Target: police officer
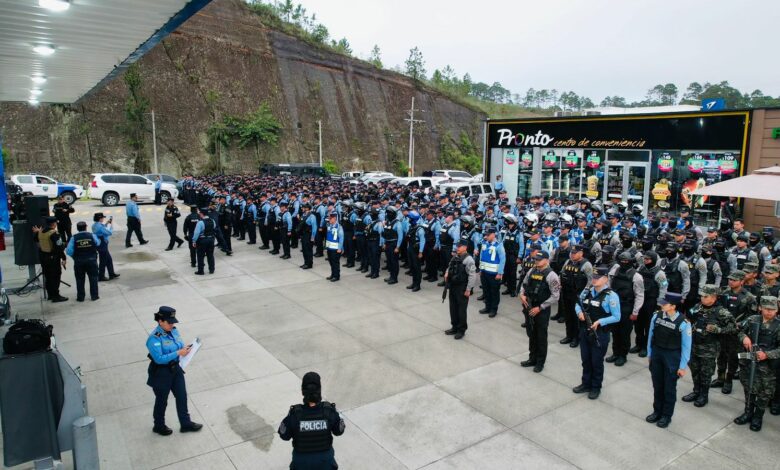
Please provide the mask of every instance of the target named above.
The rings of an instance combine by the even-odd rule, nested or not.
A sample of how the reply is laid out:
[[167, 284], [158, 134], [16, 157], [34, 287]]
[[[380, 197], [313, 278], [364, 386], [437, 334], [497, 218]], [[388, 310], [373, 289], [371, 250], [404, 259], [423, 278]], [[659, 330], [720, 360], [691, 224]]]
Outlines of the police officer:
[[[100, 282], [109, 281], [119, 277], [120, 275], [115, 273], [112, 258], [108, 248], [109, 240], [113, 233], [113, 229], [112, 218], [106, 218], [102, 212], [96, 212], [93, 217], [93, 222], [92, 231], [100, 241], [97, 247], [99, 263], [98, 268], [98, 278]], [[108, 277], [105, 276], [108, 271]]]
[[517, 217], [511, 214], [504, 214], [503, 217], [505, 223], [504, 227], [501, 231], [501, 237], [506, 257], [503, 280], [506, 288], [502, 295], [509, 295], [515, 298], [517, 289], [517, 267], [523, 255], [524, 243], [523, 236], [518, 226], [518, 221]]
[[410, 211], [408, 216], [410, 227], [408, 241], [408, 247], [409, 265], [412, 282], [407, 288], [415, 292], [419, 291], [422, 278], [421, 262], [424, 255], [425, 246], [427, 242], [425, 232], [425, 228], [419, 223], [420, 219], [420, 214], [416, 211]]
[[208, 264], [209, 274], [213, 274], [215, 270], [214, 248], [215, 240], [216, 222], [207, 216], [208, 208], [200, 208], [198, 211], [199, 219], [192, 235], [192, 246], [197, 250], [197, 268], [196, 275], [204, 275], [204, 256], [207, 260]]
[[161, 179], [159, 175], [158, 174], [155, 178], [154, 185], [154, 201], [155, 205], [161, 205], [161, 187], [162, 183]]
[[444, 276], [445, 283], [449, 292], [449, 304], [451, 328], [444, 332], [448, 335], [453, 335], [456, 340], [462, 339], [467, 329], [467, 312], [468, 302], [474, 287], [476, 286], [476, 265], [468, 250], [468, 241], [460, 241], [457, 246], [456, 253], [450, 260]]
[[618, 262], [612, 269], [610, 273], [610, 287], [619, 297], [621, 304], [621, 321], [613, 327], [613, 354], [605, 359], [607, 363], [614, 363], [616, 367], [625, 365], [630, 347], [630, 336], [633, 325], [632, 321], [638, 319], [638, 314], [644, 302], [644, 285], [643, 276], [634, 269], [634, 259], [629, 250], [625, 250], [618, 256]]
[[656, 313], [651, 320], [648, 343], [648, 358], [654, 391], [653, 412], [645, 418], [647, 422], [654, 423], [661, 428], [665, 428], [670, 424], [674, 410], [676, 395], [677, 380], [684, 375], [690, 356], [692, 337], [691, 326], [685, 319], [683, 314], [676, 310], [682, 301], [680, 295], [669, 291], [660, 304], [661, 310]]
[[62, 271], [66, 266], [66, 256], [64, 250], [65, 245], [57, 231], [57, 219], [54, 217], [44, 217], [44, 229], [39, 226], [34, 226], [32, 230], [39, 244], [39, 258], [41, 263], [46, 292], [49, 300], [53, 302], [63, 302], [69, 299], [59, 294], [59, 287]]
[[706, 260], [696, 252], [696, 241], [688, 239], [683, 242], [682, 247], [682, 261], [688, 264], [690, 283], [689, 294], [684, 300], [682, 307], [683, 313], [698, 303], [699, 297], [699, 286], [707, 282], [708, 273]]
[[178, 323], [175, 309], [171, 307], [161, 306], [154, 316], [157, 326], [148, 337], [146, 344], [150, 361], [148, 368], [148, 377], [147, 384], [153, 389], [155, 396], [155, 401], [153, 414], [154, 422], [153, 432], [163, 436], [171, 435], [173, 431], [165, 425], [165, 413], [169, 393], [173, 393], [176, 402], [176, 406], [181, 432], [196, 432], [203, 428], [201, 424], [192, 421], [188, 412], [187, 396], [184, 373], [179, 364], [180, 358], [187, 355], [191, 349], [191, 345], [186, 346], [174, 324]]
[[487, 315], [492, 318], [497, 315], [498, 306], [500, 302], [500, 287], [505, 267], [506, 255], [503, 244], [498, 241], [496, 236], [497, 230], [495, 226], [490, 225], [483, 228], [484, 238], [481, 244], [480, 262], [481, 281], [483, 288], [485, 307], [478, 312]]
[[286, 201], [282, 201], [279, 205], [280, 211], [280, 215], [278, 223], [279, 225], [279, 232], [280, 240], [283, 252], [280, 259], [290, 259], [291, 257], [290, 253], [292, 233], [293, 231], [293, 219], [288, 209], [290, 204]]
[[98, 279], [97, 248], [100, 244], [100, 241], [96, 235], [87, 231], [87, 226], [86, 222], [81, 221], [77, 223], [77, 232], [68, 243], [66, 250], [67, 255], [71, 256], [74, 261], [74, 274], [76, 279], [77, 291], [77, 301], [83, 302], [85, 297], [85, 275], [89, 280], [91, 301], [95, 301], [99, 299], [98, 290]]
[[222, 250], [226, 255], [231, 256], [232, 254], [232, 238], [231, 233], [233, 228], [232, 219], [232, 209], [230, 205], [226, 203], [226, 199], [225, 196], [220, 196], [218, 204], [216, 208], [216, 217], [218, 225], [223, 234], [223, 243]]
[[401, 222], [397, 217], [397, 208], [393, 206], [389, 206], [385, 213], [385, 219], [382, 238], [383, 238], [386, 257], [388, 265], [389, 277], [384, 280], [390, 285], [396, 284], [400, 268], [399, 263], [399, 255], [404, 236]]
[[[251, 197], [247, 197], [247, 204], [245, 208], [244, 220], [245, 226], [245, 231], [249, 239], [247, 242], [248, 245], [255, 245], [257, 236], [257, 222], [258, 214], [257, 207], [254, 202], [254, 198], [250, 196]], [[271, 253], [274, 254], [278, 254], [278, 248], [276, 248], [277, 253]]]
[[529, 359], [520, 363], [522, 367], [534, 367], [534, 372], [541, 372], [545, 364], [547, 353], [548, 327], [549, 323], [551, 306], [558, 302], [560, 293], [560, 283], [559, 278], [549, 265], [549, 253], [541, 249], [535, 256], [535, 266], [525, 277], [522, 286], [520, 298], [524, 308], [524, 314], [526, 325], [526, 331], [529, 338]]
[[[446, 270], [449, 265], [449, 261], [456, 249], [456, 243], [460, 236], [459, 231], [459, 225], [454, 219], [454, 212], [448, 211], [443, 222], [440, 227], [440, 233], [439, 237], [440, 243], [440, 265], [442, 270]], [[438, 285], [443, 286], [445, 285], [445, 281], [442, 280]]]
[[353, 268], [355, 264], [356, 249], [355, 242], [355, 223], [353, 206], [353, 202], [351, 199], [342, 200], [342, 211], [340, 215], [340, 223], [344, 232], [344, 252], [343, 254], [346, 259], [346, 263], [342, 267]]
[[560, 344], [568, 344], [572, 348], [578, 347], [580, 342], [579, 325], [576, 310], [576, 306], [584, 289], [590, 285], [593, 271], [592, 265], [584, 256], [584, 245], [574, 245], [569, 254], [569, 259], [563, 264], [560, 275], [561, 287], [559, 306], [559, 313], [565, 321], [566, 336], [560, 340]]
[[180, 216], [179, 210], [176, 206], [172, 198], [167, 201], [164, 213], [164, 222], [170, 238], [168, 247], [164, 251], [172, 251], [175, 242], [177, 244], [177, 248], [181, 246], [185, 241], [177, 236], [177, 227], [178, 223], [177, 221]]
[[71, 236], [72, 222], [70, 218], [70, 214], [74, 213], [75, 209], [71, 205], [67, 203], [62, 195], [60, 195], [57, 202], [52, 207], [53, 212], [58, 222], [58, 231], [61, 235], [64, 243], [68, 242]]
[[299, 225], [301, 245], [304, 262], [300, 267], [302, 269], [312, 269], [313, 265], [313, 248], [317, 231], [317, 224], [315, 215], [311, 212], [311, 204], [306, 202], [301, 205], [303, 213], [301, 221]]
[[126, 247], [132, 247], [131, 240], [133, 233], [135, 233], [140, 245], [148, 244], [148, 240], [145, 240], [141, 231], [141, 220], [140, 211], [137, 204], [137, 196], [134, 192], [130, 194], [130, 200], [126, 202], [127, 231], [125, 241]]
[[343, 229], [338, 222], [338, 216], [337, 212], [333, 211], [329, 215], [329, 223], [327, 224], [325, 236], [325, 247], [327, 251], [327, 255], [331, 270], [331, 274], [326, 279], [332, 282], [336, 282], [340, 280], [340, 258], [343, 251], [343, 244], [344, 234]]
[[[667, 289], [668, 292], [679, 294], [682, 299], [686, 298], [690, 291], [690, 271], [686, 262], [683, 262], [679, 255], [679, 245], [673, 242], [667, 244], [664, 250], [664, 257], [661, 263], [662, 268], [666, 275], [668, 284]], [[698, 296], [698, 293], [693, 294]]]
[[643, 303], [634, 321], [635, 341], [635, 346], [628, 351], [631, 353], [638, 353], [639, 357], [643, 358], [647, 356], [647, 340], [652, 316], [657, 309], [658, 302], [666, 296], [667, 288], [667, 284], [666, 275], [659, 264], [659, 257], [655, 251], [649, 249], [644, 252], [642, 259], [642, 265], [636, 272], [642, 276], [644, 292], [643, 298]]
[[[560, 278], [563, 265], [568, 262], [570, 258], [571, 248], [569, 236], [565, 234], [560, 234], [558, 237], [558, 245], [553, 252], [550, 253], [550, 265], [553, 270]], [[558, 304], [558, 309], [555, 315], [551, 317], [551, 320], [557, 321], [559, 323], [565, 323], [565, 317], [562, 310]]]
[[750, 422], [750, 429], [757, 432], [761, 430], [763, 417], [766, 407], [773, 396], [776, 383], [777, 366], [780, 359], [780, 321], [777, 317], [778, 307], [778, 297], [766, 296], [761, 298], [760, 314], [751, 316], [739, 326], [739, 340], [746, 351], [754, 352], [755, 368], [755, 374], [752, 386], [749, 382], [751, 365], [748, 360], [743, 360], [740, 369], [740, 380], [745, 391], [745, 412], [734, 420], [735, 424], [742, 425]]
[[339, 436], [345, 432], [345, 424], [337, 410], [335, 404], [322, 400], [320, 376], [315, 372], [307, 372], [302, 379], [303, 404], [299, 404], [291, 406], [288, 414], [278, 428], [278, 434], [285, 441], [292, 439], [293, 443], [292, 461], [289, 469], [304, 470], [314, 470], [337, 469], [332, 443], [334, 435]]
[[597, 399], [600, 395], [604, 373], [604, 359], [609, 343], [609, 325], [619, 322], [621, 317], [619, 297], [609, 287], [609, 268], [602, 265], [592, 271], [591, 287], [582, 291], [580, 295], [580, 302], [575, 305], [575, 312], [580, 323], [579, 342], [583, 370], [581, 384], [573, 388], [574, 393], [588, 393], [588, 399]]
[[749, 239], [749, 234], [743, 231], [735, 237], [736, 245], [732, 250], [732, 254], [736, 260], [736, 269], [743, 270], [745, 262], [753, 262], [758, 263], [758, 255], [748, 247]]
[[[720, 302], [733, 316], [738, 325], [750, 316], [756, 313], [757, 309], [756, 298], [742, 286], [746, 275], [740, 270], [735, 270], [728, 275], [728, 287], [723, 290], [720, 297]], [[717, 378], [710, 384], [712, 388], [721, 388], [721, 393], [730, 394], [732, 390], [733, 379], [736, 375], [738, 364], [737, 356], [739, 345], [738, 336], [731, 334], [725, 334], [720, 336], [721, 342], [721, 347], [717, 362]]]
[[693, 337], [692, 355], [689, 364], [691, 371], [693, 383], [693, 392], [686, 395], [681, 399], [685, 402], [694, 402], [695, 407], [704, 407], [708, 402], [708, 394], [712, 376], [715, 371], [716, 363], [720, 348], [720, 335], [736, 333], [736, 324], [731, 313], [717, 302], [720, 290], [719, 286], [712, 284], [705, 284], [700, 289], [701, 301], [688, 312], [688, 317], [692, 325]]
[[379, 218], [379, 210], [373, 207], [369, 212], [370, 220], [366, 228], [366, 241], [368, 260], [370, 271], [366, 276], [371, 279], [375, 279], [379, 277], [380, 263], [380, 241], [383, 230], [383, 223]]
[[191, 265], [191, 267], [196, 267], [196, 259], [197, 251], [195, 246], [193, 243], [193, 235], [196, 227], [200, 219], [198, 213], [198, 208], [194, 205], [190, 207], [190, 214], [185, 219], [183, 225], [184, 238], [188, 241], [188, 245]]

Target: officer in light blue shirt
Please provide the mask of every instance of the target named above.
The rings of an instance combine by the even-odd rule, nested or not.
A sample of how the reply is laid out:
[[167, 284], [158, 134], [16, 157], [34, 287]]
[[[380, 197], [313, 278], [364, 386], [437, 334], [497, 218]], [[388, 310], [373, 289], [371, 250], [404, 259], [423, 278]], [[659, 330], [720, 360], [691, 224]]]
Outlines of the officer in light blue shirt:
[[161, 205], [161, 187], [162, 183], [161, 176], [157, 175], [154, 182], [154, 186], [155, 198], [154, 200], [156, 205]]
[[196, 432], [203, 428], [201, 424], [192, 421], [188, 411], [187, 396], [184, 373], [179, 364], [179, 360], [190, 352], [192, 345], [186, 345], [175, 326], [178, 322], [175, 309], [171, 307], [161, 306], [153, 316], [158, 325], [150, 334], [146, 342], [150, 363], [148, 367], [148, 377], [147, 384], [154, 390], [155, 400], [153, 415], [154, 423], [153, 432], [163, 436], [171, 435], [173, 431], [165, 425], [165, 413], [169, 394], [173, 392], [176, 402], [176, 409], [182, 432]]
[[488, 314], [490, 318], [496, 317], [498, 307], [500, 300], [500, 288], [505, 266], [506, 258], [506, 254], [502, 243], [497, 240], [497, 227], [488, 224], [483, 230], [484, 238], [481, 245], [480, 262], [479, 264], [484, 295], [485, 307], [478, 312], [482, 314]]
[[126, 204], [127, 226], [127, 231], [125, 241], [126, 247], [132, 247], [131, 240], [132, 234], [135, 233], [141, 246], [149, 242], [144, 239], [141, 229], [141, 221], [140, 212], [137, 203], [137, 196], [134, 192], [130, 194], [130, 199]]
[[283, 253], [280, 259], [291, 259], [290, 251], [292, 233], [293, 229], [293, 222], [292, 217], [288, 209], [290, 204], [286, 201], [282, 201], [279, 205], [280, 209], [281, 224], [280, 237]]
[[337, 211], [332, 211], [328, 217], [329, 222], [326, 227], [325, 241], [325, 245], [331, 270], [331, 275], [325, 279], [335, 282], [340, 281], [340, 258], [343, 251], [344, 232], [342, 227], [338, 222], [339, 217]]
[[[94, 214], [93, 221], [92, 232], [97, 236], [101, 243], [97, 246], [99, 261], [99, 272], [98, 277], [100, 281], [109, 281], [120, 276], [115, 273], [111, 255], [108, 249], [109, 240], [113, 233], [113, 219], [108, 217], [107, 221], [102, 211]], [[106, 271], [108, 271], [108, 277], [106, 277]]]
[[502, 175], [497, 175], [495, 179], [496, 179], [496, 181], [494, 185], [495, 193], [497, 196], [505, 187], [504, 183], [502, 180]]
[[575, 311], [580, 321], [580, 349], [583, 367], [581, 384], [573, 389], [574, 393], [588, 393], [588, 399], [598, 399], [603, 382], [604, 368], [604, 357], [608, 348], [610, 337], [609, 329], [605, 327], [619, 322], [621, 318], [620, 301], [619, 296], [609, 288], [609, 267], [601, 266], [593, 270], [591, 282], [591, 288], [583, 290], [580, 296], [580, 301], [575, 307]]
[[659, 427], [666, 428], [670, 423], [675, 408], [677, 383], [678, 379], [684, 376], [689, 359], [692, 341], [692, 332], [691, 327], [683, 314], [677, 311], [677, 307], [682, 303], [681, 294], [668, 292], [660, 302], [660, 310], [652, 316], [648, 337], [647, 352], [654, 391], [653, 413], [645, 418], [647, 422], [654, 423]]

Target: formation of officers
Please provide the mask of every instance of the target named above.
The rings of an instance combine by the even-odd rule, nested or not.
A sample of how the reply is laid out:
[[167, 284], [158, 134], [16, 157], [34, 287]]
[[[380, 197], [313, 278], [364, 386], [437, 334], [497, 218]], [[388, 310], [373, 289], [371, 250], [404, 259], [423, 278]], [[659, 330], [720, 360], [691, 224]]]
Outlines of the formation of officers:
[[[538, 196], [509, 201], [504, 191], [480, 198], [468, 194], [381, 183], [365, 185], [347, 181], [261, 176], [215, 176], [189, 180], [184, 196], [194, 212], [185, 221], [185, 235], [195, 249], [190, 260], [203, 272], [198, 240], [206, 238], [211, 261], [214, 245], [229, 255], [235, 242], [242, 241], [289, 260], [292, 249], [300, 248], [303, 260], [300, 269], [312, 269], [314, 258], [327, 257], [330, 268], [329, 282], [339, 282], [342, 268], [355, 269], [376, 280], [384, 266], [387, 285], [397, 285], [402, 268], [412, 281], [405, 287], [415, 293], [423, 288], [422, 280], [442, 286], [449, 295], [451, 326], [445, 333], [461, 340], [467, 332], [467, 305], [473, 293], [485, 306], [478, 312], [492, 318], [499, 314], [502, 297], [509, 296], [509, 311], [522, 310], [529, 343], [529, 357], [520, 364], [540, 373], [546, 366], [549, 322], [564, 323], [566, 335], [559, 343], [580, 350], [583, 369], [581, 383], [573, 390], [595, 400], [600, 394], [607, 362], [621, 368], [632, 353], [648, 360], [655, 390], [653, 412], [646, 420], [664, 428], [673, 418], [677, 381], [690, 365], [695, 389], [682, 399], [699, 407], [706, 406], [711, 388], [731, 394], [735, 378], [744, 381], [746, 412], [735, 421], [759, 431], [765, 409], [780, 415], [780, 389], [777, 385], [777, 364], [780, 357], [780, 319], [776, 321], [780, 247], [772, 227], [748, 234], [741, 219], [725, 220], [718, 227], [697, 227], [689, 208], [683, 206], [677, 216], [646, 211], [641, 206], [587, 199], [571, 200]], [[754, 368], [754, 379], [748, 384], [746, 374]], [[757, 333], [749, 327], [759, 323]]]

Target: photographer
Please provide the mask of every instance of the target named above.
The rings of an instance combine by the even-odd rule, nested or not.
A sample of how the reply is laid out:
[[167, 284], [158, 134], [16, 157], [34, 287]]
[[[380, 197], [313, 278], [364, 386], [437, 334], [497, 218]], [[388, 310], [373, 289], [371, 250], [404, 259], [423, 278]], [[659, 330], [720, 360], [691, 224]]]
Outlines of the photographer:
[[[101, 241], [97, 248], [99, 259], [99, 273], [98, 275], [99, 281], [109, 281], [119, 277], [119, 274], [115, 274], [112, 258], [108, 248], [109, 240], [113, 233], [113, 217], [106, 218], [102, 212], [96, 212], [93, 217], [92, 233]], [[106, 277], [106, 269], [108, 272], [108, 277]]]

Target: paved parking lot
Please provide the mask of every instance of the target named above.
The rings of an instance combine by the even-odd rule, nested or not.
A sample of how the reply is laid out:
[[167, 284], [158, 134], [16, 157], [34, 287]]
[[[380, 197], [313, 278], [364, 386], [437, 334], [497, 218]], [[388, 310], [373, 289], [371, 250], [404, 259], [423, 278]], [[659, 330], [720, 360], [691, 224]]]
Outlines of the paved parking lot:
[[[742, 389], [738, 384], [730, 397], [715, 390], [706, 409], [679, 402], [671, 426], [664, 431], [643, 420], [651, 412], [652, 389], [645, 361], [633, 355], [623, 368], [607, 365], [605, 386], [596, 402], [570, 392], [581, 376], [579, 352], [558, 344], [564, 326], [556, 323], [550, 326], [550, 352], [544, 371], [538, 375], [518, 365], [527, 355], [527, 338], [521, 329], [519, 304], [504, 296], [496, 319], [477, 314], [480, 303], [473, 301], [469, 308], [469, 330], [461, 342], [441, 333], [450, 326], [446, 304], [441, 304], [441, 289], [429, 282], [415, 295], [404, 288], [407, 278], [392, 287], [352, 270], [343, 270], [341, 283], [326, 282], [329, 271], [324, 258], [316, 258], [314, 270], [300, 271], [301, 257], [297, 251], [286, 261], [236, 241], [232, 258], [218, 253], [216, 274], [195, 277], [185, 247], [164, 253], [167, 240], [160, 207], [142, 206], [143, 230], [151, 244], [124, 249], [124, 232], [114, 234], [111, 249], [120, 279], [100, 284], [100, 301], [76, 304], [75, 287], [61, 291], [72, 301], [53, 305], [41, 299], [41, 290], [23, 298], [12, 297], [14, 312], [23, 317], [43, 317], [53, 325], [59, 347], [73, 364], [81, 366], [88, 389], [90, 414], [96, 417], [101, 460], [103, 469], [288, 469], [291, 446], [274, 433], [290, 405], [300, 401], [300, 376], [313, 369], [322, 375], [324, 398], [337, 404], [347, 423], [347, 432], [334, 440], [337, 460], [343, 469], [465, 469], [576, 468], [591, 469], [724, 468], [779, 468], [780, 418], [767, 415], [762, 432], [755, 433], [730, 421], [742, 411]], [[176, 307], [184, 339], [201, 338], [204, 346], [187, 373], [191, 417], [205, 426], [199, 434], [179, 434], [172, 399], [168, 409], [168, 422], [177, 432], [166, 439], [151, 433], [153, 394], [146, 384], [146, 335], [155, 325], [152, 315], [161, 304]], [[15, 268], [11, 246], [0, 255], [6, 288], [24, 283], [27, 271]], [[124, 207], [106, 210], [91, 202], [79, 202], [73, 220], [91, 220], [94, 210], [113, 213], [120, 229], [124, 229]], [[687, 375], [678, 388], [678, 398], [691, 389]], [[74, 282], [70, 265], [62, 280]]]

